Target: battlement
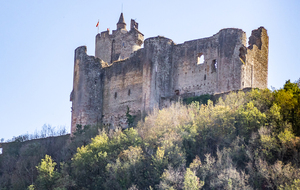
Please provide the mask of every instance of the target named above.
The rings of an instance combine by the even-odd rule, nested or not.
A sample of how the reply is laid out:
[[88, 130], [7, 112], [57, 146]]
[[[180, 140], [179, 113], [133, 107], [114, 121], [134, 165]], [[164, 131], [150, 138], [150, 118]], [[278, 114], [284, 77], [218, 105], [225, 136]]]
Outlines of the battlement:
[[[70, 99], [72, 103], [72, 133], [75, 129], [77, 124], [104, 124], [114, 128], [118, 127], [127, 128], [129, 124], [126, 115], [128, 107], [131, 115], [136, 116], [136, 121], [157, 106], [161, 109], [168, 106], [179, 97], [191, 97], [206, 94], [220, 94], [230, 91], [255, 88], [266, 88], [268, 73], [268, 37], [266, 29], [262, 27], [252, 31], [249, 41], [249, 47], [246, 47], [247, 38], [244, 30], [233, 28], [222, 29], [211, 37], [192, 40], [176, 45], [171, 39], [161, 36], [148, 38], [144, 41], [144, 35], [138, 31], [138, 25], [135, 21], [131, 20], [130, 32], [126, 30], [126, 24], [122, 13], [116, 28], [111, 35], [108, 30], [96, 35], [96, 42], [95, 57], [86, 55], [86, 47], [80, 47], [75, 50], [74, 73], [73, 89]], [[140, 47], [144, 43], [144, 48]]]

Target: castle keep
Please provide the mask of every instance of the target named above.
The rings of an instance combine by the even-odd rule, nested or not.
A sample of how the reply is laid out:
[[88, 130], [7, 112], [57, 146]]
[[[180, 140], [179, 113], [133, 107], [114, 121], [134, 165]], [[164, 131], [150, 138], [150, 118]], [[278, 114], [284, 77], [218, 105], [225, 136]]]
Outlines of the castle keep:
[[250, 46], [246, 47], [246, 33], [240, 29], [231, 28], [223, 29], [211, 37], [187, 41], [181, 44], [176, 44], [170, 39], [161, 36], [149, 38], [144, 41], [144, 36], [138, 29], [138, 23], [131, 19], [130, 31], [127, 31], [125, 21], [122, 13], [117, 24], [117, 29], [111, 32], [108, 30], [96, 35], [96, 41], [95, 56], [87, 56], [85, 46], [78, 47], [75, 51], [73, 89], [70, 96], [72, 103], [72, 117], [71, 132], [76, 131], [76, 124], [94, 124], [103, 123], [114, 128], [118, 126], [125, 128], [129, 126], [126, 115], [128, 107], [131, 114], [139, 117], [150, 112], [155, 106], [163, 108], [168, 106], [179, 97], [190, 97], [205, 94], [214, 94], [247, 88], [267, 88], [268, 66], [268, 37], [266, 29], [262, 27], [253, 30], [248, 42]]

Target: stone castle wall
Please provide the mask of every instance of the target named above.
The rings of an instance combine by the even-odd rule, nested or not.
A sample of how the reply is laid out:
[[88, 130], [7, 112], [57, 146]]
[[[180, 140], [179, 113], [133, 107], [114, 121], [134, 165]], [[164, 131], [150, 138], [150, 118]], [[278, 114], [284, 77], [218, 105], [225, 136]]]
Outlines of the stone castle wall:
[[101, 60], [92, 56], [88, 56], [86, 53], [86, 46], [79, 47], [75, 50], [74, 71], [73, 89], [70, 96], [70, 101], [72, 101], [72, 115], [71, 134], [76, 130], [76, 124], [83, 124], [90, 123], [97, 124], [101, 122], [103, 110], [102, 111], [103, 99], [103, 79], [104, 73], [101, 64]]
[[[115, 63], [109, 67], [105, 68], [104, 76], [103, 107], [103, 124], [111, 125], [111, 127], [115, 127], [120, 126], [126, 128], [128, 124], [126, 115], [127, 107], [130, 108], [130, 115], [140, 115], [141, 113], [142, 96], [143, 82], [143, 67], [140, 55], [137, 55], [131, 58], [121, 61]], [[136, 54], [142, 54], [140, 52], [136, 52]]]
[[[179, 97], [198, 96], [204, 94], [217, 94], [247, 88], [267, 88], [268, 56], [268, 38], [266, 30], [262, 27], [253, 31], [249, 39], [249, 48], [246, 47], [246, 33], [239, 29], [224, 29], [211, 37], [184, 42], [183, 44], [176, 44], [171, 40], [161, 36], [145, 39], [144, 48], [140, 48], [143, 35], [132, 26], [130, 31], [124, 34], [119, 29], [111, 35], [107, 32], [96, 35], [96, 57], [86, 55], [86, 47], [80, 47], [75, 50], [75, 57], [73, 90], [71, 94], [72, 108], [72, 133], [75, 129], [76, 124], [95, 124], [100, 123], [111, 126], [113, 128], [119, 127], [126, 128], [128, 124], [126, 114], [128, 107], [131, 115], [140, 117], [150, 112], [155, 107], [163, 108], [168, 106]], [[108, 54], [121, 56], [123, 50], [126, 54], [124, 59], [110, 59]], [[113, 40], [120, 45], [109, 49]], [[132, 49], [122, 49], [123, 42]], [[139, 46], [137, 51], [132, 47]], [[200, 60], [204, 56], [203, 64]]]

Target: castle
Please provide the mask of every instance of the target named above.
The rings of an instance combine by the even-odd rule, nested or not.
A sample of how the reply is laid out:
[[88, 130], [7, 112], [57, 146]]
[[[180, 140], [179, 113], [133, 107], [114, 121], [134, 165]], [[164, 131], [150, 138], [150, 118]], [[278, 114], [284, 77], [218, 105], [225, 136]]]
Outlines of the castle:
[[181, 44], [176, 44], [170, 39], [160, 36], [149, 38], [144, 41], [144, 36], [138, 29], [138, 23], [131, 19], [130, 31], [127, 31], [123, 13], [121, 13], [116, 29], [112, 33], [108, 30], [96, 35], [95, 56], [87, 56], [85, 46], [78, 47], [75, 51], [73, 87], [70, 97], [72, 104], [72, 116], [71, 133], [75, 132], [77, 123], [84, 125], [101, 123], [114, 128], [118, 126], [124, 128], [128, 127], [126, 112], [130, 109], [130, 114], [139, 117], [148, 113], [155, 107], [163, 108], [168, 106], [179, 97], [190, 97], [205, 94], [215, 94], [247, 88], [267, 88], [268, 66], [268, 37], [266, 29], [262, 27], [253, 30], [248, 42], [250, 46], [246, 47], [246, 33], [240, 29], [232, 28], [223, 29], [211, 37], [187, 41]]

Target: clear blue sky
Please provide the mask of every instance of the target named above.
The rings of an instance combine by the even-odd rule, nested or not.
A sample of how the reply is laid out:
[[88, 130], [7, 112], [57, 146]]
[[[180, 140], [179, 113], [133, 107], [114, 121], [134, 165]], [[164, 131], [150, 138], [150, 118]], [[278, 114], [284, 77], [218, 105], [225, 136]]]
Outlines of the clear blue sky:
[[268, 86], [279, 88], [290, 78], [292, 82], [300, 78], [300, 62], [298, 58], [300, 41], [300, 0], [293, 0], [279, 1], [273, 0], [254, 0], [250, 1], [232, 0], [211, 0], [207, 1], [195, 0], [150, 1], [136, 0], [121, 1], [79, 0], [53, 0], [49, 1], [43, 0], [0, 0], [0, 68], [0, 138], [8, 139], [26, 133], [32, 134], [36, 129], [40, 130], [45, 123], [56, 127], [65, 126], [69, 131], [71, 120], [71, 104], [68, 99], [72, 88], [74, 56], [74, 49], [85, 44], [88, 48], [88, 54], [94, 55], [95, 37], [97, 32], [96, 23], [100, 19], [100, 32], [108, 28], [115, 29], [121, 10], [122, 2], [124, 15], [128, 28], [132, 17], [139, 23], [139, 30], [144, 34], [146, 38], [160, 35], [170, 38], [177, 44], [189, 40], [212, 36], [223, 28], [241, 28], [246, 32], [248, 38], [253, 29], [263, 26], [268, 30], [269, 38], [269, 71]]

